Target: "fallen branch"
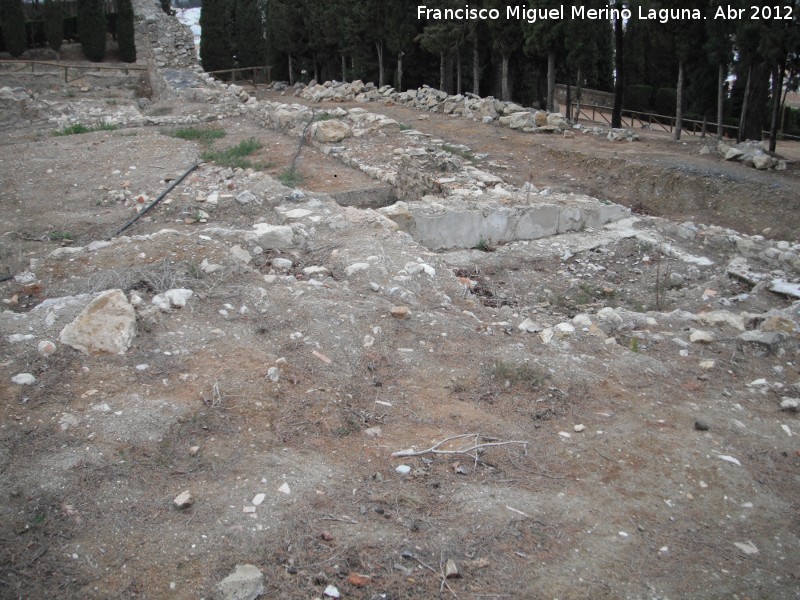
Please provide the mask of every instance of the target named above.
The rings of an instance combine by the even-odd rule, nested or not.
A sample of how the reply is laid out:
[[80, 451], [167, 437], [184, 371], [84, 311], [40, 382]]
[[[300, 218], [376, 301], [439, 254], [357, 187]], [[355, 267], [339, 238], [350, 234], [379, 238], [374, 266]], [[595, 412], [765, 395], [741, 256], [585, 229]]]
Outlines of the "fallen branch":
[[[522, 445], [527, 449], [528, 441], [502, 441], [477, 443], [477, 440], [484, 436], [479, 434], [469, 433], [450, 437], [440, 441], [427, 449], [417, 451], [413, 449], [400, 450], [392, 453], [392, 457], [410, 457], [428, 454], [457, 455], [467, 455], [480, 449], [489, 447], [516, 444]], [[454, 440], [475, 437], [476, 443], [467, 448], [455, 450], [443, 450], [439, 448], [444, 444]]]

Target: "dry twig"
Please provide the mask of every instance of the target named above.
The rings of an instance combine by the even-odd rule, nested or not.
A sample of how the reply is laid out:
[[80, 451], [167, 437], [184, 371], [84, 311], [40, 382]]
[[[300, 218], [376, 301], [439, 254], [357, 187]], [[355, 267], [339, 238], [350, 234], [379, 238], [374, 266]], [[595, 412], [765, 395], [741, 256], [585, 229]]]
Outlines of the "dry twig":
[[[457, 455], [466, 455], [473, 456], [471, 453], [484, 448], [498, 446], [517, 444], [523, 445], [527, 451], [528, 442], [515, 440], [511, 441], [492, 441], [481, 443], [476, 442], [481, 438], [490, 439], [479, 433], [471, 433], [452, 436], [438, 442], [428, 449], [417, 451], [413, 449], [400, 450], [392, 453], [392, 457], [410, 457], [428, 454]], [[466, 448], [455, 450], [443, 450], [439, 448], [444, 444], [454, 440], [474, 437], [476, 441], [473, 445]]]

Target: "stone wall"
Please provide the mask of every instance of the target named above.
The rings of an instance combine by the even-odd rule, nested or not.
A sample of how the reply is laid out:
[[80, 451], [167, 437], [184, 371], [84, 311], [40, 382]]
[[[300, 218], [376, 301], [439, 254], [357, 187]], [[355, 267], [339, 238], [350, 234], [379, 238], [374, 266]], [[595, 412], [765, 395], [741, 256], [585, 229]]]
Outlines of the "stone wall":
[[155, 97], [171, 93], [171, 86], [164, 80], [163, 69], [198, 69], [195, 53], [193, 36], [190, 29], [176, 19], [164, 13], [158, 0], [133, 0], [135, 19], [135, 31], [137, 51], [137, 61], [147, 65], [149, 74], [149, 84]]

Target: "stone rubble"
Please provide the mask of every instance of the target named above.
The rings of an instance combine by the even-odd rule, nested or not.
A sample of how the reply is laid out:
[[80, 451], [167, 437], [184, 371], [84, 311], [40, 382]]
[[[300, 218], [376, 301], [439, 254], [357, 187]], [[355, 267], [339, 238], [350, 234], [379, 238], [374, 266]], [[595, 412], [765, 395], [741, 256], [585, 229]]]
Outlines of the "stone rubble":
[[736, 161], [746, 166], [761, 170], [772, 170], [781, 171], [787, 169], [787, 160], [774, 157], [769, 153], [766, 146], [767, 142], [757, 141], [744, 141], [734, 145], [723, 142], [719, 142], [716, 149], [717, 153], [727, 161]]

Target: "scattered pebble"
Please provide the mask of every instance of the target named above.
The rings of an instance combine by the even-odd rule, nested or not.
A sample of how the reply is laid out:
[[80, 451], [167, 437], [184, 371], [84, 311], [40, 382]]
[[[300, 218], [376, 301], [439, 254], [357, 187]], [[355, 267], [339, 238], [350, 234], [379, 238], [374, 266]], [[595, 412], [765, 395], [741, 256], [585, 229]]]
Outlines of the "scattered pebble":
[[742, 552], [747, 555], [753, 555], [759, 552], [758, 548], [750, 541], [745, 543], [741, 542], [735, 542], [734, 545]]
[[694, 428], [699, 431], [705, 431], [709, 430], [709, 425], [704, 421], [703, 420], [697, 419], [694, 424]]
[[291, 493], [290, 487], [289, 487], [288, 483], [284, 482], [278, 489], [278, 491], [282, 493], [287, 495]]
[[453, 559], [448, 559], [446, 563], [445, 570], [445, 577], [449, 579], [452, 578], [458, 578], [461, 576], [458, 569], [457, 565]]
[[410, 474], [411, 470], [412, 470], [410, 466], [406, 465], [400, 465], [395, 468], [397, 473], [404, 476]]
[[792, 412], [797, 412], [800, 405], [800, 400], [796, 398], [783, 397], [780, 404], [780, 408], [785, 411]]
[[195, 502], [189, 490], [187, 490], [175, 497], [173, 501], [177, 508], [181, 509], [185, 509], [191, 506]]
[[408, 306], [393, 306], [390, 310], [391, 316], [398, 319], [404, 319], [408, 318], [410, 312]]
[[37, 378], [29, 373], [21, 373], [12, 377], [11, 380], [14, 383], [20, 385], [33, 385], [37, 383]]

